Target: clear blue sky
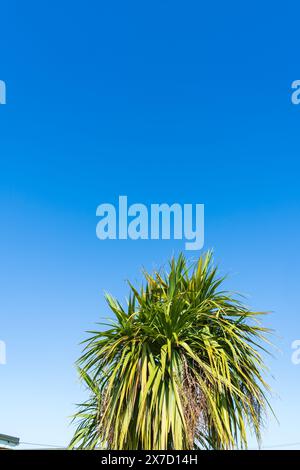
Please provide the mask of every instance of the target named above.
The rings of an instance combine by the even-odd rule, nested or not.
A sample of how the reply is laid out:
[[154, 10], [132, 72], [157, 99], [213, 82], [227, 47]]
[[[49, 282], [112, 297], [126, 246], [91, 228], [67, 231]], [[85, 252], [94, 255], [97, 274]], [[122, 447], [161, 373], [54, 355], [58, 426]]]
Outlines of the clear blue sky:
[[116, 201], [119, 194], [128, 195], [130, 202], [205, 203], [206, 210], [205, 249], [212, 248], [223, 272], [230, 272], [229, 287], [249, 295], [249, 304], [258, 309], [272, 311], [267, 323], [276, 330], [281, 353], [269, 363], [276, 380], [271, 381], [275, 392], [272, 403], [280, 424], [271, 420], [264, 435], [264, 446], [300, 442], [299, 366], [291, 364], [291, 341], [300, 338], [299, 309], [299, 233], [300, 107], [290, 104], [290, 82], [300, 78], [299, 53], [299, 3], [294, 1], [280, 5], [273, 2], [218, 2], [138, 1], [62, 1], [26, 2], [12, 0], [1, 3], [1, 45], [0, 78], [7, 82], [7, 106], [0, 106], [0, 203], [1, 219], [0, 242], [0, 339], [7, 343], [7, 366], [0, 366], [0, 432], [20, 436], [23, 442], [67, 445], [72, 432], [68, 417], [85, 395], [79, 385], [73, 364], [81, 349], [78, 343], [85, 338], [84, 332], [108, 312], [103, 300], [103, 291], [108, 291], [122, 299], [127, 294], [125, 279], [139, 280], [142, 264], [149, 269], [162, 264], [185, 246], [179, 241], [99, 241], [95, 236], [97, 204]]

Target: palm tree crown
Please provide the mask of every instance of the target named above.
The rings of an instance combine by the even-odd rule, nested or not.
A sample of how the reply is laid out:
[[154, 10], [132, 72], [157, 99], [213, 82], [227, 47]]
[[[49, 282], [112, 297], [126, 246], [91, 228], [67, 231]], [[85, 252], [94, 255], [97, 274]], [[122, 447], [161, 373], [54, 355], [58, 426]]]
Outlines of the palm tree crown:
[[169, 270], [165, 273], [145, 274], [145, 286], [138, 290], [130, 284], [131, 293], [126, 309], [117, 301], [107, 294], [108, 304], [115, 318], [107, 330], [90, 332], [83, 355], [78, 362], [81, 376], [89, 390], [90, 396], [87, 402], [80, 405], [75, 417], [77, 429], [71, 443], [71, 448], [146, 449], [226, 449], [247, 447], [247, 430], [253, 430], [259, 440], [264, 415], [268, 404], [265, 393], [269, 388], [263, 378], [265, 367], [261, 354], [267, 330], [258, 323], [257, 318], [261, 313], [249, 311], [234, 295], [220, 289], [224, 278], [219, 277], [212, 261], [212, 253], [208, 252], [200, 258], [196, 265], [189, 267], [183, 255], [171, 261]]

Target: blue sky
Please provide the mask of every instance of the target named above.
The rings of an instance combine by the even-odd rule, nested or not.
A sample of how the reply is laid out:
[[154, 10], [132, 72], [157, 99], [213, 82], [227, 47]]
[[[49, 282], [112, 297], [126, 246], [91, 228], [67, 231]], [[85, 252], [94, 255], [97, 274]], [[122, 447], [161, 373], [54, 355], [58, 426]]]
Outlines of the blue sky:
[[10, 0], [1, 4], [1, 45], [0, 78], [7, 83], [7, 105], [0, 107], [0, 200], [1, 220], [0, 243], [0, 339], [7, 343], [7, 366], [0, 366], [0, 432], [20, 436], [23, 442], [66, 445], [72, 433], [68, 418], [85, 395], [79, 385], [73, 365], [81, 350], [79, 343], [85, 336], [84, 332], [108, 313], [102, 294], [107, 291], [122, 299], [127, 294], [126, 279], [139, 280], [142, 265], [150, 269], [163, 265], [171, 255], [184, 249], [182, 241], [101, 241], [96, 238], [96, 207], [103, 202], [116, 203], [119, 195], [126, 194], [130, 203], [205, 203], [205, 249], [213, 248], [222, 272], [229, 272], [228, 286], [249, 295], [249, 303], [256, 309], [272, 311], [266, 323], [277, 331], [276, 343], [282, 351], [269, 363], [274, 376], [272, 404], [280, 424], [271, 419], [262, 440], [265, 447], [300, 442], [299, 423], [300, 418], [299, 391], [300, 367], [291, 363], [291, 342], [300, 337], [298, 290], [299, 276], [299, 233], [300, 107], [291, 104], [291, 82], [300, 78], [298, 54], [299, 33], [297, 1], [280, 5], [269, 2], [215, 2], [211, 6], [173, 1], [132, 2], [64, 1], [25, 2]]

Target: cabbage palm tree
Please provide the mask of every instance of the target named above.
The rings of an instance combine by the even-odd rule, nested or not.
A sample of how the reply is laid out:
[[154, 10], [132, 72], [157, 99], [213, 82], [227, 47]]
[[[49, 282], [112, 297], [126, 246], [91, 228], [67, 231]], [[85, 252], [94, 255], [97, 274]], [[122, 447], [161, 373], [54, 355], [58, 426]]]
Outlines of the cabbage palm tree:
[[115, 318], [106, 330], [90, 332], [82, 357], [78, 361], [80, 374], [89, 391], [89, 400], [80, 405], [74, 418], [77, 423], [77, 429], [69, 447], [87, 449], [102, 448], [123, 450], [130, 449], [162, 450], [167, 449], [219, 449], [246, 448], [248, 432], [253, 431], [259, 441], [264, 417], [268, 405], [266, 394], [269, 388], [264, 379], [265, 366], [261, 355], [268, 330], [260, 325], [257, 319], [261, 313], [253, 312], [244, 306], [235, 295], [220, 289], [224, 278], [219, 277], [212, 261], [212, 255], [210, 251], [189, 268], [183, 255], [171, 261], [168, 272], [151, 274], [145, 273], [145, 284], [138, 290], [129, 283], [131, 293], [126, 308], [107, 294], [107, 302]]

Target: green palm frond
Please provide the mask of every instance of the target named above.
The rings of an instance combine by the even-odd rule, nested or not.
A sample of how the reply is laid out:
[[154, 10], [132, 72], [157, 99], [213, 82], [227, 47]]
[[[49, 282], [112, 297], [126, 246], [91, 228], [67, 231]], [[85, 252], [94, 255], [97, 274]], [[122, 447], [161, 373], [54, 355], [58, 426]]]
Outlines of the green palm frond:
[[263, 313], [250, 311], [233, 295], [220, 289], [224, 279], [218, 276], [217, 270], [212, 261], [212, 252], [207, 253], [199, 259], [195, 266], [189, 267], [183, 255], [171, 261], [168, 272], [163, 273], [145, 274], [145, 285], [139, 290], [130, 284], [131, 293], [126, 310], [117, 301], [107, 294], [106, 299], [115, 319], [105, 331], [92, 332], [86, 343], [83, 354], [78, 362], [81, 376], [89, 390], [90, 399], [80, 406], [74, 418], [78, 425], [70, 448], [146, 449], [156, 450], [171, 449], [218, 449], [247, 448], [247, 433], [252, 430], [259, 441], [266, 410], [269, 406], [266, 397], [269, 388], [264, 378], [266, 369], [261, 354], [268, 349], [263, 346], [268, 330], [260, 325], [257, 318]]

